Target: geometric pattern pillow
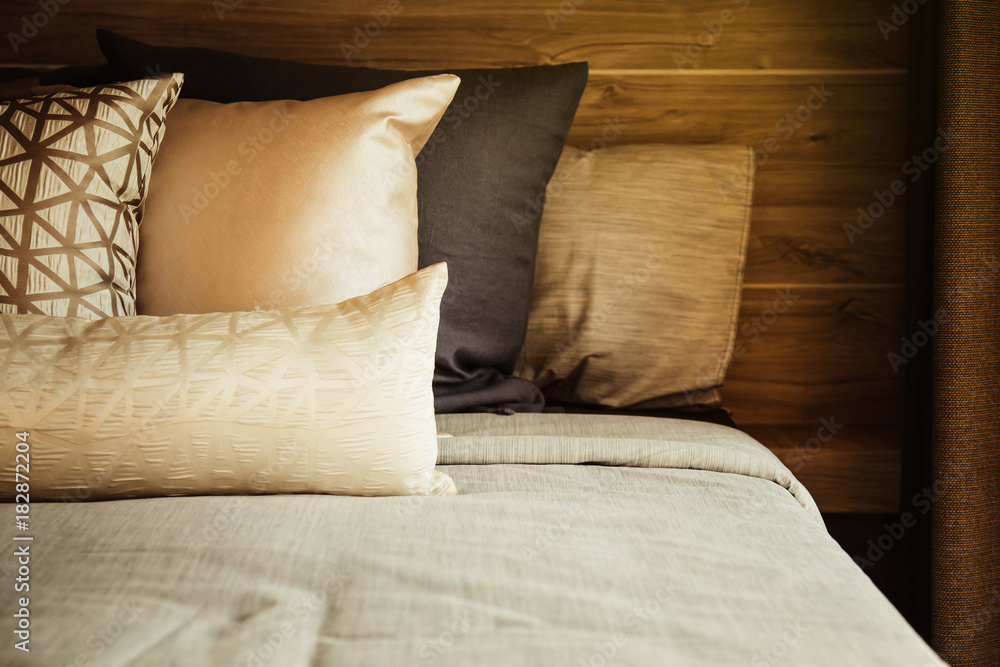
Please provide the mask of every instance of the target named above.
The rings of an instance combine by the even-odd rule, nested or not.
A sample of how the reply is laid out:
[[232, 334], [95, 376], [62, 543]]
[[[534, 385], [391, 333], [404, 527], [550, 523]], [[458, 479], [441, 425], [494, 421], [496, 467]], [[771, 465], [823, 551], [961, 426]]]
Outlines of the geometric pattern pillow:
[[51, 93], [0, 103], [0, 312], [47, 314], [91, 319], [135, 314], [135, 269], [140, 211], [152, 165], [165, 130], [165, 116], [178, 98], [184, 75], [176, 74], [124, 83]]
[[421, 495], [455, 493], [448, 476], [434, 474], [437, 449], [432, 383], [440, 301], [447, 283], [447, 265], [438, 264], [368, 294], [337, 304], [262, 311], [189, 315], [120, 317], [94, 321], [33, 315], [0, 315], [0, 498], [15, 498], [18, 433], [27, 433], [31, 500], [98, 499], [173, 495], [301, 492], [360, 495]]

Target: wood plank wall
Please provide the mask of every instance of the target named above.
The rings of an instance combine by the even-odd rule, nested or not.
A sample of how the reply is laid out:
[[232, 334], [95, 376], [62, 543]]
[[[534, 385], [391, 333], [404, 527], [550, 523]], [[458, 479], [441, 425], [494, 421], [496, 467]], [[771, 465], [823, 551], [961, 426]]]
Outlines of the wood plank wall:
[[[343, 64], [342, 42], [350, 44], [376, 11], [392, 19], [353, 56], [350, 64], [405, 68], [520, 65], [590, 60], [591, 77], [569, 142], [588, 146], [612, 119], [627, 126], [615, 142], [744, 143], [759, 149], [759, 171], [741, 323], [741, 353], [732, 366], [724, 395], [738, 422], [814, 424], [833, 415], [844, 424], [900, 424], [904, 381], [888, 364], [886, 353], [899, 350], [903, 316], [904, 207], [897, 202], [851, 243], [842, 227], [900, 176], [905, 158], [907, 28], [884, 35], [878, 21], [891, 19], [893, 0], [419, 0], [290, 0], [285, 2], [250, 0], [41, 0], [60, 9], [15, 55], [9, 45], [9, 33], [21, 33], [23, 17], [39, 12], [39, 0], [5, 0], [0, 8], [4, 61], [22, 64], [56, 64], [100, 61], [92, 31], [103, 26], [154, 44], [211, 46], [256, 55]], [[791, 306], [775, 318], [772, 309], [778, 294], [791, 294]]]

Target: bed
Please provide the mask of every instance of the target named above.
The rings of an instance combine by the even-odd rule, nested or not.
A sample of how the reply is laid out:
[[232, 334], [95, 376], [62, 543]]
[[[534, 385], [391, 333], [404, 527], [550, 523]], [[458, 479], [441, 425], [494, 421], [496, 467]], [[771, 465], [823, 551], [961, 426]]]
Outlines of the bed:
[[[1, 650], [4, 664], [209, 665], [422, 665], [517, 664], [530, 665], [933, 665], [942, 664], [827, 533], [809, 494], [766, 448], [730, 427], [683, 420], [587, 415], [442, 415], [441, 470], [453, 477], [459, 493], [454, 498], [341, 498], [317, 495], [197, 497], [35, 505], [32, 568], [33, 653], [22, 655], [7, 640]], [[11, 507], [5, 506], [2, 539], [8, 544], [14, 533]], [[6, 596], [3, 615], [14, 613]]]
[[[70, 69], [20, 68], [0, 88], [0, 211], [5, 215], [0, 257], [0, 462], [0, 576], [8, 585], [0, 606], [12, 629], [0, 652], [4, 665], [734, 665], [944, 665], [826, 529], [820, 507], [785, 462], [733, 424], [803, 425], [807, 438], [793, 449], [795, 471], [832, 449], [863, 469], [871, 452], [839, 449], [838, 433], [872, 424], [896, 433], [899, 380], [868, 362], [894, 330], [879, 304], [896, 307], [885, 261], [865, 259], [862, 274], [876, 286], [829, 278], [830, 266], [811, 267], [791, 285], [760, 279], [778, 263], [759, 246], [785, 215], [811, 225], [807, 247], [829, 214], [810, 195], [837, 168], [809, 153], [823, 138], [771, 120], [761, 143], [742, 130], [705, 142], [705, 128], [661, 114], [662, 92], [635, 101], [605, 77], [633, 77], [611, 44], [591, 54], [604, 70], [562, 55], [544, 63], [466, 58], [352, 62], [394, 48], [378, 35], [410, 15], [397, 3], [365, 9], [353, 39], [340, 44], [344, 64], [302, 63], [207, 49], [217, 43], [158, 27], [109, 1], [126, 29], [152, 35], [151, 44], [99, 29], [101, 66], [57, 46], [60, 21], [29, 45]], [[283, 57], [266, 39], [254, 41], [266, 5], [213, 3], [213, 20], [248, 30], [233, 51]], [[792, 111], [812, 114], [856, 95], [812, 84], [787, 88]], [[807, 176], [780, 196], [766, 162], [781, 149]], [[577, 10], [564, 6], [540, 15], [556, 41]], [[778, 345], [756, 344], [778, 321], [795, 323]], [[831, 317], [857, 335], [859, 350], [843, 350]], [[898, 484], [898, 455], [876, 478]], [[811, 355], [840, 373], [802, 371]], [[871, 73], [892, 92], [898, 71]], [[858, 487], [848, 478], [831, 495], [846, 498]], [[874, 162], [892, 153], [876, 138]], [[883, 58], [899, 56], [887, 39]]]

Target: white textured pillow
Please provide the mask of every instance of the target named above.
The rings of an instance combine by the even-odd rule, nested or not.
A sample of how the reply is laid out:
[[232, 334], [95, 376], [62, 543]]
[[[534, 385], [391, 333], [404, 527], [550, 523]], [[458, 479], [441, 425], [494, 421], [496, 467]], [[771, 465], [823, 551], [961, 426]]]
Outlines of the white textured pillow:
[[252, 312], [88, 320], [34, 315], [0, 315], [0, 497], [15, 498], [15, 465], [30, 461], [30, 500], [95, 499], [196, 494], [308, 492], [359, 495], [393, 495], [455, 493], [449, 478], [434, 473], [437, 450], [432, 384], [439, 306], [447, 281], [447, 266], [439, 263], [369, 294], [335, 305]]

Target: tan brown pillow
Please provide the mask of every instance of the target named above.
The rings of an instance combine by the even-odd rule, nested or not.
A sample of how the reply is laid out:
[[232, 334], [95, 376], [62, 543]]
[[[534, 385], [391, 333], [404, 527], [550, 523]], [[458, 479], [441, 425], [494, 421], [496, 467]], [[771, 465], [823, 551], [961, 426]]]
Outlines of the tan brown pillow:
[[164, 134], [165, 117], [177, 98], [184, 77], [178, 74], [118, 84], [56, 92], [0, 103], [0, 313], [37, 313], [92, 318], [135, 314], [135, 271], [140, 207], [146, 192], [150, 169]]
[[361, 495], [401, 495], [455, 492], [448, 479], [433, 475], [437, 452], [432, 386], [439, 304], [447, 282], [446, 265], [437, 264], [374, 292], [340, 304], [246, 313], [113, 318], [97, 321], [29, 315], [0, 315], [0, 498], [15, 498], [16, 464], [30, 462], [30, 500], [91, 499], [194, 494], [307, 492]]
[[155, 315], [243, 310], [339, 302], [397, 280], [417, 269], [417, 173], [415, 159], [454, 95], [460, 79], [450, 74], [403, 81], [376, 91], [305, 101], [248, 102], [228, 104], [182, 99], [171, 114], [170, 129], [153, 173], [155, 187], [148, 198], [142, 229], [138, 283], [139, 313]]
[[718, 407], [719, 393], [733, 350], [751, 208], [754, 165], [751, 151], [745, 147], [644, 145], [615, 147], [593, 152], [567, 148], [547, 189], [527, 336], [515, 373], [536, 383], [550, 401], [616, 407]]

